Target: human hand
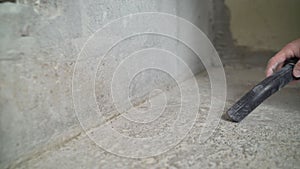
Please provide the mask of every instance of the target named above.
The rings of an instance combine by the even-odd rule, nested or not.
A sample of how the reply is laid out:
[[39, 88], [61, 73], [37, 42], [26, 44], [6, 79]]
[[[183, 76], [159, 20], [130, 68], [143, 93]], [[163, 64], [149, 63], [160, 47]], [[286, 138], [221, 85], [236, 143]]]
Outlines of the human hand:
[[[290, 59], [288, 58], [296, 57], [300, 58], [300, 39], [296, 39], [298, 40], [293, 41], [288, 44], [283, 48], [274, 56], [269, 60], [266, 70], [266, 75], [267, 77], [271, 75], [278, 70], [280, 70], [284, 64], [285, 60]], [[296, 77], [300, 77], [300, 59], [296, 64], [293, 70], [293, 75]]]

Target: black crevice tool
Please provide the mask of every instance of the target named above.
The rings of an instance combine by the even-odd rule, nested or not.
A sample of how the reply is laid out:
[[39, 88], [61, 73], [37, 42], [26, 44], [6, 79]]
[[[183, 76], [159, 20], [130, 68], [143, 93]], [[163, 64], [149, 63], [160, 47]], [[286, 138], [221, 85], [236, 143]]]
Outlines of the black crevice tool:
[[225, 119], [235, 122], [239, 122], [245, 118], [248, 115], [258, 106], [265, 100], [270, 96], [282, 88], [290, 82], [294, 80], [299, 80], [300, 78], [297, 78], [293, 76], [293, 69], [299, 58], [293, 57], [295, 58], [288, 59], [285, 63], [283, 67], [281, 69], [265, 79], [258, 84], [247, 93], [239, 100], [227, 111], [225, 115]]

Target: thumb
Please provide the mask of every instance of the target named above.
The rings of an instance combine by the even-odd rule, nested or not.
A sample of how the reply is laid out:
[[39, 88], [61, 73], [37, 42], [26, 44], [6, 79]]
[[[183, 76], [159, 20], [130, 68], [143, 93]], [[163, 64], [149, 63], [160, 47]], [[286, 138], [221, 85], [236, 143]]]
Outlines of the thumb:
[[300, 77], [300, 60], [299, 60], [294, 67], [293, 71], [293, 75], [296, 77]]

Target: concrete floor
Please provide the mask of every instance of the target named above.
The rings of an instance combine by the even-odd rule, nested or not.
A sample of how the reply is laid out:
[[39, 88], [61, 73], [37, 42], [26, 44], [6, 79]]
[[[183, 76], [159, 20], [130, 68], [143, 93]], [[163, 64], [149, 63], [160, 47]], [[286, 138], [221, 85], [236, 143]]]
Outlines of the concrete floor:
[[[187, 136], [178, 144], [173, 148], [166, 152], [157, 156], [140, 159], [125, 158], [109, 153], [98, 146], [83, 132], [75, 137], [62, 144], [51, 147], [44, 151], [11, 166], [11, 168], [37, 168], [50, 169], [59, 167], [68, 169], [81, 168], [186, 168], [299, 168], [300, 164], [300, 135], [299, 131], [300, 125], [300, 113], [299, 106], [300, 94], [299, 85], [290, 85], [274, 95], [261, 105], [239, 124], [221, 120], [217, 128], [209, 139], [204, 143], [199, 143], [198, 139], [205, 120], [205, 113], [209, 108], [210, 90], [208, 78], [204, 72], [196, 77], [200, 85], [201, 83], [200, 93], [202, 101], [200, 106], [199, 115], [194, 126]], [[264, 78], [264, 67], [266, 58], [259, 58], [254, 56], [250, 59], [226, 59], [225, 66], [228, 87], [226, 109], [254, 85]], [[163, 118], [168, 119], [172, 117], [172, 112], [167, 112]], [[146, 134], [155, 134], [156, 130], [151, 130]], [[179, 94], [171, 89], [169, 92], [174, 94]], [[137, 130], [140, 128], [132, 126], [132, 130]], [[189, 84], [189, 80], [183, 83]], [[111, 119], [112, 123], [117, 119]], [[142, 133], [134, 132], [137, 135]]]

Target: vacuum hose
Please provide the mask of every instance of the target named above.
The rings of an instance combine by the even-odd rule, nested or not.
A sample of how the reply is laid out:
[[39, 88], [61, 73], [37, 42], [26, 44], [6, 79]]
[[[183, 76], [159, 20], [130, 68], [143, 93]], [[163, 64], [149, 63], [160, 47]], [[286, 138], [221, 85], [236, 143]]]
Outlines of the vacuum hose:
[[290, 82], [298, 79], [300, 78], [295, 78], [293, 75], [293, 69], [295, 65], [299, 59], [294, 57], [286, 61], [284, 67], [283, 65], [282, 69], [276, 72], [272, 75], [268, 77], [258, 84], [253, 88], [238, 101], [227, 111], [227, 118], [232, 121], [236, 122], [240, 122], [242, 120], [249, 114], [258, 106], [265, 100], [270, 96], [282, 88]]

